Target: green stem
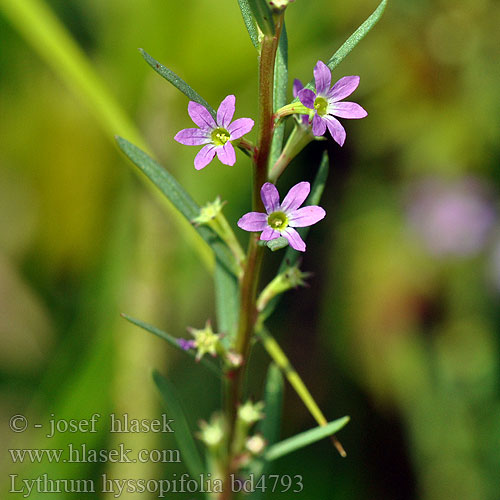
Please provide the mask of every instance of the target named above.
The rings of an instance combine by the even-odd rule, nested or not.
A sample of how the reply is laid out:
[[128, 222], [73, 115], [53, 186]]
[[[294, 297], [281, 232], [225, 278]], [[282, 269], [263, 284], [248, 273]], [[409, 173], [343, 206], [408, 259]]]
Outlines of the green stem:
[[[258, 330], [258, 335], [261, 339], [265, 349], [273, 360], [280, 368], [289, 382], [313, 417], [320, 426], [325, 426], [329, 423], [317, 404], [296, 370], [291, 364], [286, 355], [274, 338], [263, 327]], [[346, 453], [341, 443], [332, 435], [332, 442], [342, 457], [346, 457]]]
[[[226, 399], [225, 406], [229, 423], [229, 436], [228, 461], [226, 473], [226, 479], [234, 472], [231, 453], [235, 436], [236, 408], [241, 399], [245, 369], [250, 348], [250, 343], [257, 318], [256, 298], [264, 247], [258, 245], [259, 237], [258, 233], [251, 233], [243, 274], [240, 283], [240, 301], [239, 324], [234, 349], [236, 353], [241, 355], [243, 359], [242, 366], [227, 374]], [[257, 145], [254, 151], [253, 190], [253, 210], [263, 212], [264, 208], [260, 195], [260, 189], [267, 180], [268, 176], [268, 166], [274, 127], [273, 102], [275, 61], [283, 20], [282, 14], [275, 19], [276, 27], [276, 35], [265, 35], [262, 40], [259, 62], [259, 132]], [[225, 491], [221, 495], [220, 500], [229, 500], [232, 496], [232, 492]]]
[[282, 15], [276, 19], [276, 31], [275, 35], [265, 35], [262, 41], [260, 56], [259, 73], [259, 133], [256, 158], [255, 162], [253, 192], [253, 209], [256, 211], [263, 211], [263, 205], [260, 196], [260, 188], [267, 181], [268, 163], [274, 128], [273, 104], [274, 88], [274, 78], [275, 62], [279, 39], [283, 23], [283, 17]]
[[273, 166], [269, 178], [271, 183], [276, 183], [279, 178], [288, 165], [302, 150], [310, 142], [314, 139], [311, 131], [300, 125], [296, 125], [289, 137], [284, 149], [275, 164]]

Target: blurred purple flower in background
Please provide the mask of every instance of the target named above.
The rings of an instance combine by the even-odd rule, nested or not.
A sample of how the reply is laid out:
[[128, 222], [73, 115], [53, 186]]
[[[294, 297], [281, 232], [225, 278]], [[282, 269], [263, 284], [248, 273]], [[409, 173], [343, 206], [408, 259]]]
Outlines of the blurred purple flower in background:
[[408, 214], [410, 226], [421, 239], [427, 250], [432, 254], [439, 256], [449, 255], [462, 256], [471, 256], [477, 254], [485, 245], [496, 218], [495, 210], [486, 185], [478, 179], [466, 178], [449, 181], [433, 178], [419, 182], [410, 192], [410, 196]]

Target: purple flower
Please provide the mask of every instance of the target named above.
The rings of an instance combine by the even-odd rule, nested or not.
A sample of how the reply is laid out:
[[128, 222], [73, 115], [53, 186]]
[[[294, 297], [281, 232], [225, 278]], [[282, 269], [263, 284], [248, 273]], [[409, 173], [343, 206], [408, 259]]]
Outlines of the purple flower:
[[222, 102], [217, 111], [217, 119], [215, 120], [206, 108], [197, 102], [189, 101], [188, 112], [192, 120], [200, 128], [192, 128], [184, 129], [177, 133], [174, 139], [181, 144], [195, 146], [204, 145], [195, 158], [194, 165], [197, 171], [210, 164], [216, 153], [219, 160], [224, 164], [232, 166], [236, 160], [235, 151], [231, 141], [238, 139], [249, 132], [253, 128], [254, 122], [251, 118], [240, 118], [231, 123], [235, 110], [235, 95], [229, 95]]
[[[304, 87], [302, 83], [299, 79], [295, 79], [293, 83], [293, 96], [294, 98], [298, 97], [299, 92], [304, 88]], [[308, 127], [309, 123], [309, 119], [308, 115], [296, 115], [299, 121], [299, 123], [306, 127]]]
[[188, 350], [196, 347], [196, 342], [193, 340], [189, 340], [181, 338], [180, 338], [178, 339], [177, 340], [179, 345], [182, 349], [187, 351]]
[[312, 131], [315, 136], [321, 136], [325, 133], [327, 126], [333, 139], [341, 146], [343, 145], [346, 137], [346, 133], [344, 128], [335, 116], [343, 118], [357, 119], [366, 117], [367, 113], [359, 104], [352, 102], [338, 102], [353, 93], [359, 84], [360, 76], [347, 76], [340, 79], [330, 89], [331, 79], [331, 71], [322, 61], [318, 61], [314, 69], [314, 73], [316, 93], [309, 89], [303, 89], [298, 92], [298, 97], [303, 105], [315, 111], [312, 123]]
[[308, 206], [299, 208], [307, 197], [310, 191], [310, 182], [301, 182], [292, 187], [281, 204], [277, 188], [272, 184], [268, 182], [261, 187], [261, 198], [267, 213], [249, 212], [239, 219], [238, 226], [247, 231], [262, 231], [260, 239], [266, 241], [272, 240], [282, 236], [287, 239], [292, 248], [299, 251], [305, 251], [306, 245], [294, 227], [304, 227], [312, 225], [325, 217], [326, 213], [324, 209], [318, 206]]

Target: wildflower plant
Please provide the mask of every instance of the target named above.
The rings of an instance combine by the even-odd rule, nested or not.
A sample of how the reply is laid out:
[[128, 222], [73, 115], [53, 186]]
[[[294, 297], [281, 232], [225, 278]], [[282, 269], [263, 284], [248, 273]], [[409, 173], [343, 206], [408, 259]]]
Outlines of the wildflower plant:
[[[360, 76], [342, 76], [331, 86], [332, 73], [381, 16], [388, 0], [383, 0], [371, 15], [326, 62], [312, 61], [314, 80], [304, 85], [296, 78], [290, 90], [288, 83], [287, 40], [285, 17], [287, 8], [311, 8], [288, 0], [238, 0], [244, 22], [257, 53], [259, 71], [257, 95], [258, 106], [253, 117], [238, 117], [235, 95], [228, 93], [216, 110], [180, 77], [142, 50], [143, 57], [154, 70], [188, 97], [187, 112], [197, 128], [183, 128], [174, 137], [181, 144], [201, 147], [194, 160], [193, 176], [217, 157], [221, 164], [216, 168], [240, 168], [240, 163], [252, 163], [252, 182], [248, 183], [252, 194], [252, 207], [240, 217], [234, 229], [223, 214], [224, 202], [219, 198], [200, 207], [172, 175], [145, 152], [124, 138], [117, 137], [119, 147], [188, 221], [210, 248], [213, 254], [216, 307], [215, 327], [208, 319], [204, 329], [188, 328], [191, 338], [176, 337], [140, 320], [124, 315], [127, 320], [165, 340], [172, 346], [191, 358], [188, 362], [204, 377], [203, 366], [220, 379], [223, 389], [222, 409], [213, 416], [197, 415], [201, 422], [199, 430], [190, 428], [183, 412], [178, 391], [170, 381], [155, 371], [154, 380], [163, 396], [170, 415], [178, 425], [175, 435], [186, 466], [193, 478], [208, 473], [221, 482], [220, 490], [208, 494], [208, 499], [229, 500], [239, 495], [231, 489], [232, 478], [243, 482], [248, 474], [260, 475], [271, 470], [274, 460], [329, 435], [342, 456], [346, 453], [334, 434], [348, 422], [348, 416], [328, 422], [307, 388], [266, 326], [266, 321], [274, 311], [283, 293], [290, 289], [305, 285], [310, 273], [301, 271], [299, 258], [305, 250], [308, 231], [314, 224], [328, 225], [327, 214], [320, 204], [329, 168], [329, 159], [326, 151], [318, 167], [311, 166], [312, 182], [297, 178], [295, 186], [280, 185], [281, 193], [287, 193], [281, 201], [277, 185], [285, 168], [293, 169], [292, 160], [312, 141], [322, 139], [327, 129], [340, 147], [345, 143], [346, 131], [337, 118], [363, 118], [368, 114], [358, 103], [342, 101], [359, 86]], [[318, 424], [315, 428], [280, 442], [279, 434], [285, 376]], [[261, 394], [253, 403], [244, 389], [244, 379], [255, 374], [247, 373], [250, 350], [260, 341], [272, 360]], [[285, 254], [275, 276], [268, 284], [260, 283], [261, 264], [267, 253], [280, 250]], [[291, 120], [292, 129], [285, 141], [285, 122]], [[262, 498], [262, 488], [250, 493], [251, 498]], [[239, 242], [248, 237], [247, 251], [243, 250]], [[253, 143], [247, 134], [252, 131], [257, 140]], [[178, 123], [187, 123], [185, 117], [179, 117]], [[241, 169], [241, 175], [247, 175], [248, 169]]]

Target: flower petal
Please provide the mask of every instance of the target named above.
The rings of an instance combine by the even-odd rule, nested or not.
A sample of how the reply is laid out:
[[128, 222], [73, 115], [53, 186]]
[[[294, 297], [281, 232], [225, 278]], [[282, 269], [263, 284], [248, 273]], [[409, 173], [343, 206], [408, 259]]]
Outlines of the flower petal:
[[368, 112], [358, 104], [353, 102], [336, 102], [330, 106], [328, 112], [333, 115], [343, 118], [358, 119], [366, 117]]
[[199, 126], [203, 130], [211, 130], [216, 128], [216, 123], [212, 116], [206, 108], [202, 105], [191, 100], [188, 105], [188, 111], [189, 115], [195, 124]]
[[254, 121], [249, 118], [239, 118], [230, 124], [227, 129], [230, 134], [232, 140], [239, 139], [244, 135], [251, 131], [254, 125]]
[[316, 95], [312, 90], [308, 89], [303, 89], [298, 92], [298, 96], [301, 103], [305, 106], [311, 109], [314, 109], [314, 102], [316, 98]]
[[224, 146], [216, 148], [217, 157], [222, 163], [230, 166], [234, 165], [236, 161], [236, 157], [235, 152], [233, 145], [228, 141]]
[[289, 227], [281, 233], [288, 241], [291, 247], [296, 250], [304, 252], [306, 248], [306, 245], [297, 231], [291, 227]]
[[275, 239], [279, 237], [280, 237], [280, 232], [275, 230], [269, 226], [266, 226], [266, 227], [263, 231], [260, 237], [260, 240], [267, 241]]
[[272, 183], [266, 182], [262, 187], [260, 192], [262, 201], [267, 212], [269, 214], [278, 210], [280, 204], [279, 193], [276, 187]]
[[305, 181], [304, 181], [297, 184], [291, 188], [285, 197], [281, 205], [281, 209], [285, 214], [289, 214], [298, 208], [305, 200], [309, 194], [310, 190], [310, 183]]
[[312, 129], [314, 135], [317, 136], [323, 136], [326, 131], [326, 117], [324, 118], [316, 114], [313, 118], [313, 122]]
[[228, 127], [234, 115], [235, 109], [235, 95], [228, 95], [221, 103], [217, 111], [217, 124], [219, 127], [226, 128]]
[[298, 95], [299, 91], [303, 89], [304, 87], [302, 83], [299, 79], [294, 79], [293, 86], [293, 96], [295, 99]]
[[326, 95], [330, 87], [331, 79], [331, 72], [327, 65], [321, 61], [318, 61], [313, 71], [315, 80], [316, 91], [317, 95]]
[[296, 210], [289, 215], [289, 225], [292, 227], [303, 227], [310, 226], [314, 224], [325, 217], [326, 213], [322, 207], [316, 206], [307, 206]]
[[216, 146], [212, 144], [207, 144], [200, 150], [196, 156], [194, 161], [194, 165], [197, 170], [200, 170], [206, 166], [211, 162], [215, 155]]
[[333, 116], [327, 115], [325, 118], [329, 131], [333, 139], [341, 146], [343, 146], [346, 137], [346, 133], [344, 128], [340, 122], [335, 118]]
[[335, 102], [343, 99], [353, 93], [359, 84], [360, 78], [359, 76], [347, 76], [338, 80], [328, 92], [327, 96], [330, 100], [330, 102]]
[[249, 212], [243, 216], [238, 220], [237, 225], [243, 230], [256, 232], [257, 231], [263, 231], [267, 226], [267, 214], [258, 212]]
[[188, 145], [193, 146], [206, 144], [210, 142], [210, 138], [208, 132], [204, 130], [197, 128], [187, 128], [189, 129], [184, 129], [178, 132], [174, 138], [178, 142], [184, 145]]

